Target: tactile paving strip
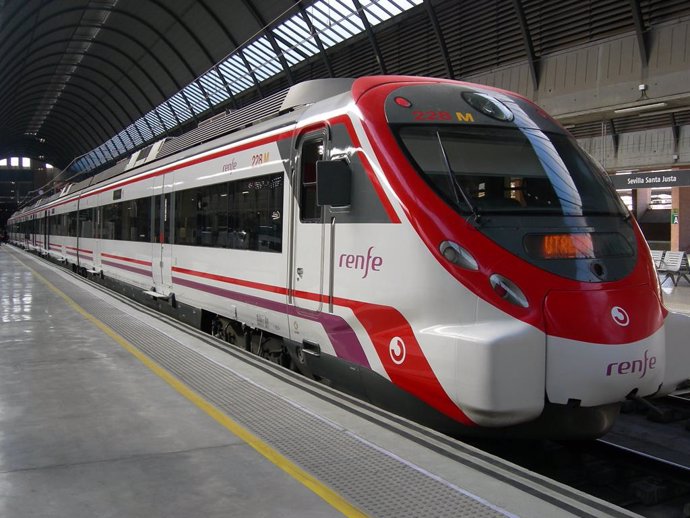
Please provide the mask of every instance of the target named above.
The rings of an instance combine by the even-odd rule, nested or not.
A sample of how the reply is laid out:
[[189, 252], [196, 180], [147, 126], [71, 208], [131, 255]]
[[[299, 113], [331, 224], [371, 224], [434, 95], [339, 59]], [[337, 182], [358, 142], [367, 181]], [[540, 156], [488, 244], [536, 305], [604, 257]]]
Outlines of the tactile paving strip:
[[50, 280], [83, 307], [203, 397], [290, 460], [339, 493], [353, 505], [371, 516], [384, 518], [445, 516], [460, 517], [490, 517], [511, 515], [495, 508], [371, 445], [335, 425], [317, 417], [206, 358], [175, 340], [122, 312], [106, 302], [53, 274]]

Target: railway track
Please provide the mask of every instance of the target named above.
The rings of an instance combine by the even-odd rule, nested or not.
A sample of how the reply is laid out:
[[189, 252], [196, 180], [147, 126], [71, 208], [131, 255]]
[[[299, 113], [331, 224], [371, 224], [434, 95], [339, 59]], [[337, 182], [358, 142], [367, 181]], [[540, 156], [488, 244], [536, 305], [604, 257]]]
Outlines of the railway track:
[[489, 441], [473, 442], [479, 448], [535, 472], [646, 517], [655, 518], [690, 518], [690, 400], [687, 394], [654, 400], [654, 409], [642, 403], [629, 405], [608, 434], [596, 441], [568, 442], [537, 441], [531, 442], [506, 442], [498, 443]]

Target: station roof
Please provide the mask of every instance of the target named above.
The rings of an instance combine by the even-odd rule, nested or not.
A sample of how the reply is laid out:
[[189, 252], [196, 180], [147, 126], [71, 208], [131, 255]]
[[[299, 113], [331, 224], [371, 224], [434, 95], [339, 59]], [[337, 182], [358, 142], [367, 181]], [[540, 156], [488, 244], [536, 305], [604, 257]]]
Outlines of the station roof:
[[[178, 135], [214, 115], [243, 107], [305, 79], [391, 73], [459, 78], [522, 60], [528, 60], [534, 83], [538, 82], [540, 56], [630, 30], [637, 32], [641, 53], [647, 52], [646, 33], [651, 26], [667, 20], [690, 15], [688, 0], [564, 0], [557, 2], [536, 0], [71, 0], [0, 0], [0, 156], [25, 156], [42, 159], [61, 169], [69, 167], [75, 174], [98, 170], [161, 138]], [[593, 123], [591, 131], [600, 131], [601, 123]]]

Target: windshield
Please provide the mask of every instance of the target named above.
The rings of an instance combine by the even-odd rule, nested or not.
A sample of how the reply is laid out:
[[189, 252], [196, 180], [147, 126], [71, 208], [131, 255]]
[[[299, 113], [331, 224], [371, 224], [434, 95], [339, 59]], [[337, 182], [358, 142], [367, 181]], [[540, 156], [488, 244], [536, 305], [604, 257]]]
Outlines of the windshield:
[[594, 215], [626, 215], [622, 203], [600, 168], [579, 148], [574, 140], [568, 136], [535, 129], [518, 128], [426, 126], [402, 126], [398, 133], [404, 147], [427, 182], [451, 205], [461, 212], [486, 213], [491, 212], [547, 213], [571, 216]]

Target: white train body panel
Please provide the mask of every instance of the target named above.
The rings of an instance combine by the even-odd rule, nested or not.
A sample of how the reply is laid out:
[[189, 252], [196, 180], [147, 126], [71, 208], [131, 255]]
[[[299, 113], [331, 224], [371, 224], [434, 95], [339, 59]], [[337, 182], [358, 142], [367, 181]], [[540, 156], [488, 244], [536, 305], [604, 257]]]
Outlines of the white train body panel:
[[[644, 396], [671, 392], [689, 376], [690, 350], [683, 338], [690, 329], [689, 317], [665, 312], [655, 288], [657, 281], [638, 228], [613, 209], [610, 218], [588, 217], [583, 210], [555, 215], [533, 212], [527, 193], [532, 178], [514, 173], [504, 187], [521, 208], [482, 212], [495, 171], [464, 187], [472, 196], [446, 183], [444, 169], [462, 158], [512, 170], [520, 167], [484, 150], [483, 128], [490, 127], [490, 140], [521, 139], [523, 148], [551, 138], [560, 166], [572, 158], [562, 128], [524, 99], [493, 89], [449, 81], [408, 78], [364, 78], [356, 81], [351, 90], [300, 109], [283, 123], [264, 123], [163, 159], [144, 164], [122, 174], [30, 208], [15, 216], [18, 226], [31, 217], [91, 211], [101, 217], [116, 203], [149, 207], [150, 227], [141, 234], [110, 238], [109, 222], [92, 220], [93, 236], [54, 236], [42, 247], [56, 258], [123, 283], [154, 292], [282, 340], [294, 351], [311, 353], [306, 363], [321, 378], [351, 373], [349, 389], [375, 401], [388, 397], [374, 393], [380, 385], [359, 383], [369, 376], [400, 392], [399, 407], [416, 401], [461, 427], [505, 427], [539, 421], [549, 408], [593, 410], [618, 404], [631, 394]], [[310, 167], [320, 160], [346, 159], [351, 176], [351, 204], [345, 208], [326, 206], [309, 215], [313, 184]], [[271, 195], [281, 185], [282, 196], [273, 209], [262, 208], [263, 224], [236, 223], [252, 214], [228, 212], [218, 217], [203, 211], [213, 195], [225, 192], [239, 207], [246, 196]], [[568, 242], [573, 234], [579, 249], [548, 250], [549, 237]], [[447, 153], [442, 143], [461, 146], [465, 130], [478, 143], [473, 147]], [[495, 102], [491, 118], [508, 112], [516, 118], [491, 119], [471, 102]], [[611, 423], [596, 413], [590, 433], [601, 434]], [[443, 251], [446, 242], [467, 255], [461, 261]], [[28, 244], [21, 232], [13, 233], [14, 242]], [[597, 248], [596, 239], [613, 240], [604, 247]], [[601, 203], [616, 205], [611, 196]]]

